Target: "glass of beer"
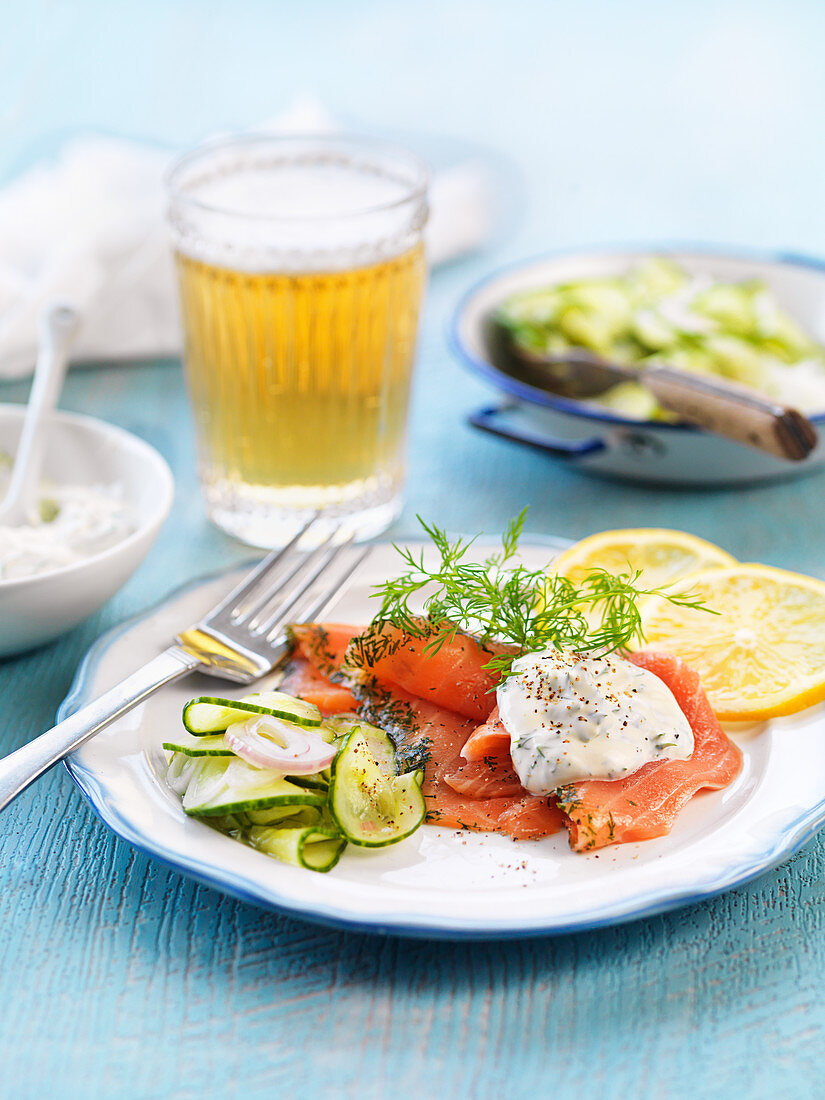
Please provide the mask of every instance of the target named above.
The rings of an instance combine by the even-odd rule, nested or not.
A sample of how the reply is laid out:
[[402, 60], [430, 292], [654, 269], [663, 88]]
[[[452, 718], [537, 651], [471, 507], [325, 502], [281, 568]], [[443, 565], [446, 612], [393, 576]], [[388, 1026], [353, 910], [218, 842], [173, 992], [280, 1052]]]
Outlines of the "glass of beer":
[[400, 512], [410, 385], [425, 267], [422, 233], [427, 214], [427, 170], [414, 155], [379, 142], [334, 136], [304, 137], [254, 135], [211, 143], [183, 157], [168, 175], [170, 216], [179, 281], [185, 342], [185, 367], [196, 427], [201, 482], [211, 520], [240, 539], [265, 548], [285, 544], [312, 515], [321, 514], [314, 530], [321, 533], [332, 524], [365, 539], [385, 529]]

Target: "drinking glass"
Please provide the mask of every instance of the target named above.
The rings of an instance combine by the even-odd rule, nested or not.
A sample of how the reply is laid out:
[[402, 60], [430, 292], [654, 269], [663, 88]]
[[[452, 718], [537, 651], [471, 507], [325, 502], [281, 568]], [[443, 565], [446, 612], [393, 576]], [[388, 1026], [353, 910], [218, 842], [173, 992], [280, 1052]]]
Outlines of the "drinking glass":
[[385, 529], [401, 509], [410, 385], [425, 267], [422, 233], [427, 215], [427, 170], [414, 155], [381, 142], [345, 137], [288, 137], [258, 135], [231, 138], [207, 145], [181, 158], [168, 177], [170, 219], [178, 274], [185, 341], [184, 363], [196, 428], [201, 484], [212, 521], [242, 540], [265, 548], [284, 544], [313, 514], [320, 513], [317, 532], [334, 523], [365, 539]]

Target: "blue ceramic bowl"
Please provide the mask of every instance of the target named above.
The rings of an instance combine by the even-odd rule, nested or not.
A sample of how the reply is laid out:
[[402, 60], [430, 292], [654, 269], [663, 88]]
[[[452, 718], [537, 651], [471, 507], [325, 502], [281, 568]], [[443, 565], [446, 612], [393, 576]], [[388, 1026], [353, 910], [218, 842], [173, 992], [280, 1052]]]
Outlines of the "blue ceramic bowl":
[[[669, 257], [689, 272], [731, 282], [759, 278], [769, 286], [783, 307], [817, 340], [825, 345], [825, 261], [789, 254], [761, 254], [715, 249], [711, 247], [666, 245], [659, 248], [626, 246], [611, 249], [559, 253], [504, 269], [484, 279], [465, 295], [454, 314], [450, 335], [451, 346], [465, 365], [506, 396], [471, 415], [475, 427], [533, 446], [585, 471], [610, 477], [685, 486], [702, 486], [775, 480], [809, 473], [825, 464], [825, 445], [821, 442], [805, 462], [787, 462], [685, 424], [633, 419], [537, 389], [512, 377], [497, 365], [489, 337], [489, 318], [498, 305], [514, 292], [587, 277], [619, 275], [652, 255]], [[825, 411], [810, 416], [821, 432], [825, 423]]]

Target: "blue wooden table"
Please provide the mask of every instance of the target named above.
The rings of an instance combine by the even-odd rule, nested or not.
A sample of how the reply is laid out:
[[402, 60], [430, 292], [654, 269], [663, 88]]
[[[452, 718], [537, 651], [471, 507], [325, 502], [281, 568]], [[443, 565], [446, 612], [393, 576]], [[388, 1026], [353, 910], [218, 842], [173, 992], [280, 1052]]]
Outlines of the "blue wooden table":
[[[607, 241], [688, 238], [825, 253], [825, 79], [821, 62], [825, 8], [812, 0], [773, 5], [734, 2], [496, 4], [493, 0], [200, 4], [185, 0], [125, 4], [32, 2], [7, 4], [0, 50], [0, 171], [6, 178], [83, 126], [186, 145], [211, 131], [259, 122], [306, 88], [366, 128], [451, 132], [488, 145], [520, 168], [519, 221], [492, 250], [434, 275], [425, 313], [412, 424], [407, 506], [393, 534], [414, 534], [416, 513], [455, 529], [496, 531], [524, 503], [530, 503], [529, 531], [575, 537], [613, 524], [686, 527], [741, 556], [825, 576], [824, 476], [744, 491], [676, 492], [590, 481], [540, 455], [473, 433], [463, 417], [489, 395], [450, 359], [443, 332], [456, 298], [474, 280], [501, 263], [552, 248]], [[523, 1097], [549, 1093], [610, 1097], [819, 1097], [825, 1056], [825, 837], [777, 870], [721, 898], [672, 914], [590, 934], [507, 943], [455, 945], [345, 934], [259, 911], [194, 884], [137, 854], [102, 827], [60, 768], [27, 792], [3, 815], [0, 854], [0, 1097], [269, 1098], [286, 1086], [297, 1095]], [[177, 477], [177, 506], [150, 556], [128, 585], [93, 619], [38, 653], [0, 663], [0, 754], [47, 728], [86, 648], [99, 634], [195, 575], [237, 562], [249, 553], [208, 525], [196, 490], [190, 426], [177, 362], [73, 371], [62, 405], [105, 418], [141, 435], [166, 455]], [[0, 401], [24, 401], [25, 383], [0, 383]]]

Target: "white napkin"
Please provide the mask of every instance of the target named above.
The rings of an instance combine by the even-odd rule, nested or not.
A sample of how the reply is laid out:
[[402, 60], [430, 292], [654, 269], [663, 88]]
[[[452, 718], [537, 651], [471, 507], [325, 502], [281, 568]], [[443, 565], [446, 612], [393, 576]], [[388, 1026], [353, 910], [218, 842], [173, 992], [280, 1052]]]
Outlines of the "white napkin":
[[[37, 315], [44, 304], [59, 297], [72, 300], [84, 317], [72, 358], [77, 361], [149, 358], [179, 354], [181, 343], [162, 180], [171, 154], [119, 139], [90, 136], [68, 142], [54, 162], [33, 168], [0, 191], [0, 377], [24, 376], [34, 368]], [[490, 168], [481, 161], [466, 162], [434, 175], [431, 190], [431, 214], [426, 237], [431, 264], [443, 263], [482, 246], [489, 235], [494, 218], [496, 181]], [[334, 121], [313, 101], [300, 101], [276, 122], [281, 131], [321, 132], [334, 129]]]

